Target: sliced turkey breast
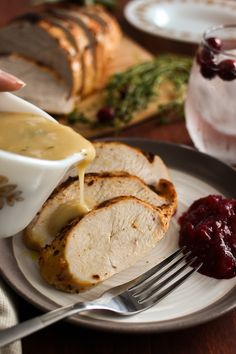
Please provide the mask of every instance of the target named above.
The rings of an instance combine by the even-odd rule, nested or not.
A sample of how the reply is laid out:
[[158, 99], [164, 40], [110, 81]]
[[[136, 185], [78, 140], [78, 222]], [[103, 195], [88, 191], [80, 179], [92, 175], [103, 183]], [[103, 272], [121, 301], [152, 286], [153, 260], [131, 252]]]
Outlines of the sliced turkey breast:
[[133, 197], [119, 197], [106, 202], [85, 215], [80, 221], [74, 220], [74, 222], [66, 227], [55, 239], [52, 244], [45, 247], [40, 254], [39, 263], [40, 271], [42, 276], [48, 283], [53, 285], [57, 288], [69, 292], [78, 292], [82, 289], [89, 287], [107, 279], [113, 275], [129, 267], [139, 260], [159, 242], [167, 231], [160, 211], [145, 202]]
[[63, 23], [66, 28], [72, 33], [75, 43], [75, 45], [78, 51], [78, 57], [80, 61], [82, 69], [82, 80], [81, 89], [77, 92], [82, 96], [87, 93], [87, 87], [94, 87], [94, 80], [96, 73], [95, 74], [96, 68], [94, 62], [95, 59], [94, 54], [94, 38], [87, 27], [82, 21], [76, 19], [72, 16], [67, 16], [63, 13], [57, 12], [50, 9], [51, 16], [55, 21], [59, 21]]
[[[94, 35], [96, 41], [94, 46], [96, 47], [95, 54], [96, 76], [96, 80], [95, 82], [96, 88], [101, 88], [105, 84], [106, 80], [107, 65], [109, 61], [114, 55], [115, 51], [119, 45], [121, 38], [121, 31], [119, 26], [115, 19], [111, 15], [106, 12], [102, 6], [97, 5], [81, 7], [78, 12], [78, 7], [72, 4], [64, 3], [63, 8], [65, 12], [78, 18], [91, 30], [88, 32]], [[93, 39], [91, 43], [94, 43]]]
[[81, 63], [77, 56], [77, 50], [68, 39], [67, 35], [63, 29], [44, 18], [39, 14], [32, 13], [34, 14], [28, 14], [14, 21], [8, 25], [0, 29], [0, 54], [7, 54], [16, 53], [35, 61], [45, 66], [54, 70], [65, 80], [70, 89], [68, 93], [73, 94], [77, 92], [80, 86], [81, 78]]
[[137, 176], [143, 180], [146, 184], [151, 185], [155, 185], [161, 178], [171, 180], [167, 169], [165, 165], [159, 156], [155, 156], [149, 153], [144, 152], [137, 148], [132, 147], [126, 144], [119, 142], [93, 142], [96, 150], [96, 157], [87, 170], [88, 173], [92, 173], [94, 172], [99, 173], [115, 171], [120, 171], [127, 172], [131, 175]]
[[[122, 173], [112, 174], [87, 174], [85, 177], [84, 191], [87, 204], [92, 209], [107, 200], [121, 196], [133, 196], [150, 204], [155, 208], [162, 207], [163, 213], [165, 212], [166, 222], [167, 224], [176, 209], [177, 197], [173, 184], [166, 180], [160, 180], [156, 187], [151, 189], [141, 180], [137, 177]], [[77, 178], [70, 178], [56, 189], [51, 196], [45, 203], [40, 211], [24, 232], [24, 242], [30, 248], [37, 250], [42, 249], [45, 245], [50, 244], [57, 234], [69, 221], [78, 216], [79, 183]]]
[[[121, 36], [121, 32], [118, 24], [112, 16], [100, 7], [93, 6], [83, 7], [73, 4], [63, 3], [43, 6], [40, 11], [29, 13], [14, 20], [10, 23], [0, 29], [0, 55], [10, 55], [14, 53], [29, 59], [54, 71], [64, 80], [66, 84], [68, 97], [77, 96], [77, 98], [88, 95], [97, 89], [104, 87], [107, 77], [107, 65], [112, 55], [119, 44]], [[71, 113], [65, 109], [58, 114]], [[55, 105], [58, 103], [55, 98]], [[33, 84], [37, 85], [37, 81]]]
[[91, 93], [97, 87], [97, 83], [101, 82], [102, 76], [105, 74], [104, 69], [105, 71], [106, 58], [104, 50], [104, 41], [107, 39], [103, 36], [102, 41], [100, 37], [102, 33], [100, 26], [97, 22], [87, 16], [82, 12], [78, 11], [78, 7], [72, 7], [67, 6], [63, 7], [52, 7], [51, 11], [54, 15], [67, 20], [74, 21], [84, 32], [88, 39], [89, 45], [86, 49], [85, 54], [84, 61], [84, 68], [85, 72], [83, 86], [82, 94], [85, 96]]
[[54, 71], [46, 68], [28, 59], [21, 56], [12, 54], [13, 55], [0, 56], [0, 68], [21, 78], [27, 85], [23, 88], [15, 92], [16, 95], [40, 107], [44, 110], [55, 114], [72, 112], [76, 100], [72, 97], [68, 97], [68, 86], [65, 81], [58, 76]]
[[78, 67], [79, 72], [76, 78], [77, 80], [76, 87], [76, 94], [80, 94], [82, 93], [84, 77], [85, 71], [84, 72], [83, 56], [84, 52], [89, 44], [87, 37], [83, 32], [80, 27], [73, 22], [68, 19], [64, 20], [47, 12], [44, 12], [39, 15], [44, 19], [45, 19], [56, 27], [61, 28], [64, 32], [68, 40], [71, 44], [76, 50], [77, 55], [76, 56], [76, 60], [73, 64], [73, 66], [76, 65], [77, 60], [80, 64]]
[[[64, 20], [54, 16], [49, 12], [41, 12], [40, 15], [43, 18], [41, 19], [45, 19], [49, 22], [56, 26], [61, 28], [64, 31], [67, 38], [73, 47], [76, 48], [77, 51], [79, 51], [78, 42], [77, 42], [75, 33], [74, 33], [76, 30], [73, 22], [69, 21], [64, 21]], [[82, 37], [82, 41], [83, 43], [83, 39]]]
[[81, 11], [92, 18], [99, 23], [100, 23], [103, 28], [104, 31], [109, 34], [107, 37], [105, 45], [108, 56], [113, 56], [115, 50], [119, 44], [122, 35], [118, 24], [111, 15], [107, 13], [102, 6], [96, 5], [94, 6], [87, 6], [82, 8]]

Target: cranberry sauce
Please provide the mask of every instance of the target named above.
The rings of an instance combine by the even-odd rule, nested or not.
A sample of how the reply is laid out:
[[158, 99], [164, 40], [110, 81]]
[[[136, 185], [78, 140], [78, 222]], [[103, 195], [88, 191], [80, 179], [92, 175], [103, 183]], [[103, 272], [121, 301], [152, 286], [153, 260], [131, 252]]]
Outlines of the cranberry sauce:
[[195, 201], [183, 215], [179, 218], [180, 230], [179, 246], [186, 246], [185, 252], [191, 250], [203, 264], [198, 272], [219, 279], [233, 278], [236, 274], [236, 199], [226, 199], [217, 195], [210, 195]]

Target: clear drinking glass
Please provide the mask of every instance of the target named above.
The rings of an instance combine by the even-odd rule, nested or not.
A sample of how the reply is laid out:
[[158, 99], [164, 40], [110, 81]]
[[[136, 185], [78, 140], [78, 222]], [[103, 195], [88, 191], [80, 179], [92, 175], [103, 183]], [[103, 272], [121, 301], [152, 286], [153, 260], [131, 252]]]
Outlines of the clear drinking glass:
[[216, 157], [228, 163], [236, 164], [236, 25], [226, 25], [209, 29], [204, 33], [202, 41], [198, 49], [191, 72], [185, 105], [185, 112], [187, 128], [195, 146], [201, 151]]

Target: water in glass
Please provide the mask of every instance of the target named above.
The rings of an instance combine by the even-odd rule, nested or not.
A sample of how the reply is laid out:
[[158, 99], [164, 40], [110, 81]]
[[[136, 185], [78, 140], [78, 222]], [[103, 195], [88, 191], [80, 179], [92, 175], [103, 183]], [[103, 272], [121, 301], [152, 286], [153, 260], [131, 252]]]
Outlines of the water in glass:
[[222, 26], [213, 28], [209, 30], [204, 34], [202, 42], [199, 47], [195, 58], [190, 77], [185, 106], [186, 124], [190, 135], [196, 147], [201, 151], [219, 158], [228, 163], [236, 164], [236, 25], [234, 26]]

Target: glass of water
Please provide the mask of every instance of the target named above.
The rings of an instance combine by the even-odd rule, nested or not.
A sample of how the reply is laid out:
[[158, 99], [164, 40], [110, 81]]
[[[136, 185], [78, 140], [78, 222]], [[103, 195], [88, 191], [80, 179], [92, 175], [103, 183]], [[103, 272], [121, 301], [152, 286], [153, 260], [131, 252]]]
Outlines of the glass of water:
[[190, 75], [185, 106], [186, 126], [195, 146], [201, 151], [216, 157], [228, 163], [236, 164], [236, 25], [227, 25], [211, 28], [204, 33], [202, 41], [199, 46]]

